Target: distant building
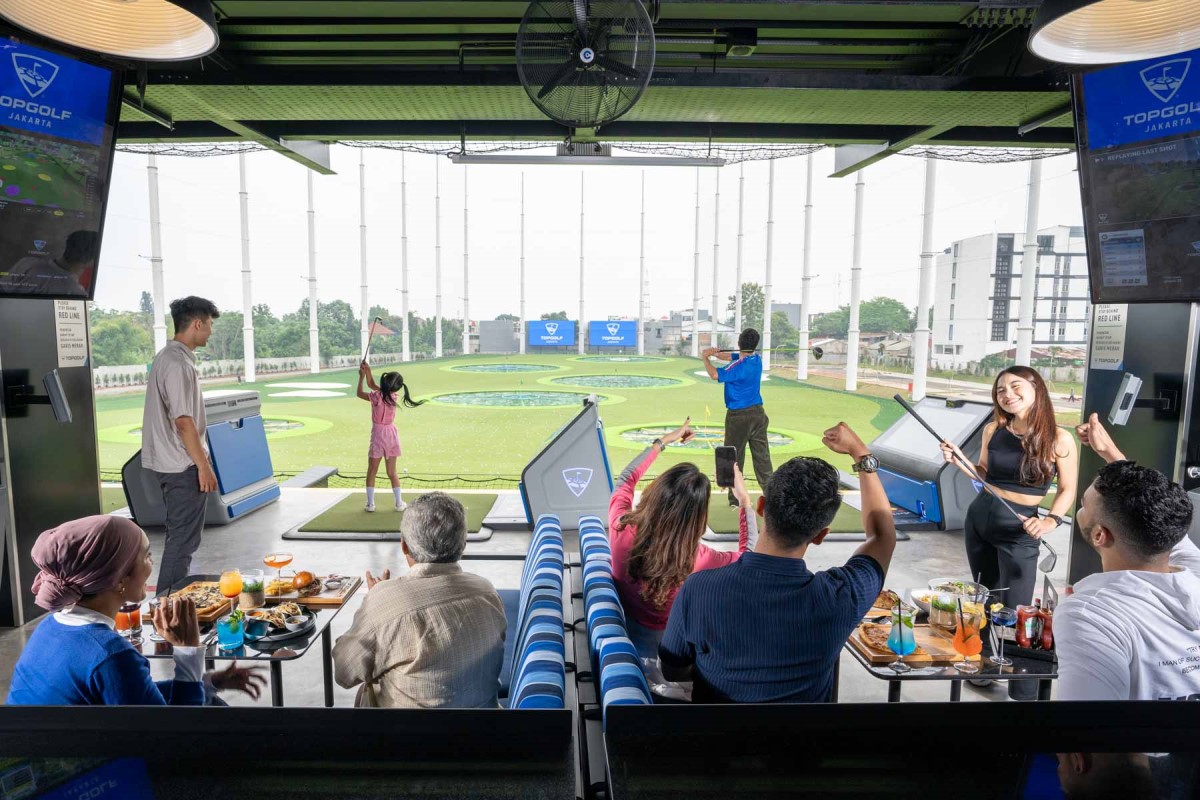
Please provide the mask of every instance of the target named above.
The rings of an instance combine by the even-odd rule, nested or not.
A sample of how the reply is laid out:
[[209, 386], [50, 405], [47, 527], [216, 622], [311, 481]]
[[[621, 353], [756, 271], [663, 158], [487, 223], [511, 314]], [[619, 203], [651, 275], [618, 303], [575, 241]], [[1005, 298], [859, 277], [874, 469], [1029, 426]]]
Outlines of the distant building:
[[[931, 362], [936, 368], [956, 369], [1011, 348], [1016, 342], [1023, 263], [1023, 233], [992, 233], [956, 241], [937, 258]], [[1090, 310], [1084, 231], [1081, 226], [1057, 226], [1039, 230], [1037, 272], [1034, 306], [1034, 346], [1087, 347]]]
[[731, 346], [734, 332], [731, 326], [717, 322], [716, 326], [717, 342], [710, 345], [712, 330], [708, 309], [700, 309], [698, 326], [692, 323], [692, 309], [684, 311], [672, 311], [667, 315], [657, 320], [651, 320], [646, 323], [645, 346], [646, 353], [651, 354], [673, 352], [680, 341], [690, 339], [695, 328], [699, 328], [699, 347], [702, 349], [709, 346]]

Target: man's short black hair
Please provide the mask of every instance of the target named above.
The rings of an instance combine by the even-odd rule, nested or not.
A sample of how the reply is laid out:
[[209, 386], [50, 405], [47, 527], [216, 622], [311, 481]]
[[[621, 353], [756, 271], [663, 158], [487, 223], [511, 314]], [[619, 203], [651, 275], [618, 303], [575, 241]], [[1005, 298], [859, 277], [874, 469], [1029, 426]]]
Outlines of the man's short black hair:
[[767, 527], [773, 537], [786, 547], [796, 547], [809, 543], [823, 529], [831, 524], [841, 504], [837, 469], [819, 458], [794, 457], [776, 470], [764, 490], [765, 501], [764, 514]]
[[64, 248], [63, 261], [72, 264], [85, 264], [94, 262], [98, 259], [99, 241], [99, 232], [88, 230], [78, 230], [68, 235]]
[[1160, 556], [1168, 552], [1186, 536], [1192, 520], [1193, 508], [1187, 492], [1160, 471], [1125, 460], [1113, 462], [1101, 468], [1093, 485], [1101, 500], [1101, 519], [1097, 521], [1108, 527], [1122, 544], [1144, 557]]
[[220, 315], [218, 308], [212, 301], [196, 296], [190, 296], [175, 300], [170, 303], [170, 309], [176, 333], [183, 330], [190, 325], [193, 320], [208, 317], [216, 320]]
[[761, 337], [758, 331], [752, 328], [747, 328], [740, 333], [738, 340], [738, 347], [740, 351], [753, 351], [758, 347]]

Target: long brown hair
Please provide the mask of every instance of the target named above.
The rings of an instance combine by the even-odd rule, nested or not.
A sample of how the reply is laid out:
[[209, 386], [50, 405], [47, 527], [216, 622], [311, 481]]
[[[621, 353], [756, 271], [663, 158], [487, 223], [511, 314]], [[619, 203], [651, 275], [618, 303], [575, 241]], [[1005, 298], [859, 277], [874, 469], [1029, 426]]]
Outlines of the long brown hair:
[[1015, 415], [1003, 410], [997, 400], [998, 383], [1006, 375], [1013, 375], [1027, 381], [1033, 386], [1035, 394], [1034, 402], [1027, 419], [1028, 431], [1019, 438], [1023, 451], [1018, 477], [1020, 483], [1030, 486], [1038, 486], [1050, 482], [1055, 473], [1057, 428], [1053, 407], [1046, 385], [1038, 372], [1030, 367], [1017, 365], [1007, 368], [999, 373], [993, 383], [992, 392], [994, 420], [999, 428], [1006, 428], [1015, 435], [1011, 428]]
[[695, 464], [685, 463], [671, 467], [664, 472], [644, 491], [637, 507], [620, 518], [619, 527], [635, 526], [636, 532], [628, 566], [630, 577], [643, 583], [642, 598], [659, 610], [665, 608], [675, 592], [692, 571], [699, 541], [706, 529], [711, 486], [708, 478]]

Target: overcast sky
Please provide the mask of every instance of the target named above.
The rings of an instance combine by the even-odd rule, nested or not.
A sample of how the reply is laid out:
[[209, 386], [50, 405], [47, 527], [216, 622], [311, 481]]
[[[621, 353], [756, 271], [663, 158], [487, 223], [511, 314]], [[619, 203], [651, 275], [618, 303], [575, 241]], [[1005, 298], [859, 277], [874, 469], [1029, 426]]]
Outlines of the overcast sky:
[[[480, 320], [518, 311], [519, 183], [525, 173], [527, 316], [558, 310], [578, 313], [580, 172], [586, 184], [585, 246], [588, 319], [637, 314], [640, 167], [470, 166], [470, 317]], [[237, 155], [205, 158], [158, 157], [166, 300], [189, 294], [208, 296], [224, 310], [242, 309]], [[306, 169], [276, 153], [247, 155], [254, 303], [267, 303], [277, 315], [296, 309], [307, 293]], [[923, 177], [923, 159], [895, 155], [866, 169], [862, 299], [885, 295], [916, 305]], [[692, 306], [696, 170], [687, 168], [646, 167], [646, 257], [651, 315]], [[116, 154], [95, 302], [104, 307], [135, 309], [141, 292], [151, 287], [146, 155]], [[937, 175], [935, 250], [954, 240], [992, 231], [1022, 231], [1028, 164], [968, 164], [940, 161]], [[344, 299], [358, 310], [360, 280], [358, 150], [339, 146], [333, 150], [334, 176], [315, 175], [318, 281], [321, 300]], [[815, 155], [813, 235], [813, 312], [827, 311], [849, 301], [855, 178], [831, 178], [834, 151], [827, 149]], [[366, 153], [368, 266], [371, 302], [400, 311], [400, 153], [370, 148]], [[775, 302], [800, 302], [806, 159], [798, 157], [776, 161], [773, 285]], [[434, 155], [406, 155], [410, 308], [425, 316], [434, 311]], [[722, 298], [735, 288], [739, 165], [701, 170], [701, 306], [707, 309], [712, 292], [714, 183], [720, 172], [719, 286]], [[440, 157], [443, 314], [461, 316], [463, 290], [463, 168]], [[743, 280], [764, 283], [769, 163], [745, 163]], [[1039, 226], [1082, 224], [1074, 154], [1044, 161]]]

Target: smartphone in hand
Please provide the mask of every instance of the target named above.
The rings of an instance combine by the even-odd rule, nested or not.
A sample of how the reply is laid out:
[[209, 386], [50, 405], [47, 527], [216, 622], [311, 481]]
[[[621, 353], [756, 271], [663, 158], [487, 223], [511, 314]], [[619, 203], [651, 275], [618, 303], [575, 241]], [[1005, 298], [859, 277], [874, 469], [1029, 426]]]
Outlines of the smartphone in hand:
[[736, 462], [736, 448], [729, 446], [717, 446], [715, 450], [716, 476], [717, 487], [728, 488], [733, 486], [734, 480], [734, 466]]

